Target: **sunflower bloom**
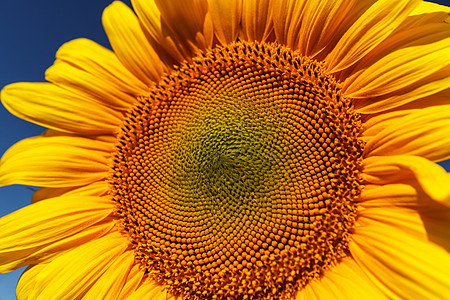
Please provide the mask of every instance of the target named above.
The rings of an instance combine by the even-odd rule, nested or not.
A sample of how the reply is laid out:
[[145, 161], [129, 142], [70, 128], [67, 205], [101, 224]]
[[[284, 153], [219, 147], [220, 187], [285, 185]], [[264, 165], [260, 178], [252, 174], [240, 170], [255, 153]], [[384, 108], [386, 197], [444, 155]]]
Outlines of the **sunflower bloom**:
[[113, 52], [85, 38], [66, 43], [57, 51], [55, 64], [46, 71], [46, 83], [16, 83], [3, 88], [0, 99], [12, 114], [48, 128], [41, 136], [26, 139], [9, 148], [0, 164], [0, 185], [21, 184], [43, 187], [33, 195], [32, 204], [0, 219], [0, 272], [7, 272], [28, 265], [17, 286], [18, 299], [445, 299], [450, 293], [450, 176], [436, 162], [450, 159], [450, 8], [416, 0], [343, 1], [237, 0], [134, 0], [132, 10], [117, 0], [104, 10], [103, 21]]

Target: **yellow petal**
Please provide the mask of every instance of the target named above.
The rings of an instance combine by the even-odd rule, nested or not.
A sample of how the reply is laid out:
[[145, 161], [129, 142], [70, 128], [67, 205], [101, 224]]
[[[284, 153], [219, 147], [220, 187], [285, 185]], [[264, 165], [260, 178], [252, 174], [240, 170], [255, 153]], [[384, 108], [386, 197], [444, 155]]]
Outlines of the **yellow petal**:
[[278, 1], [270, 1], [270, 10], [272, 11], [273, 15], [274, 30], [277, 42], [284, 44], [291, 48], [295, 49], [298, 42], [298, 38], [300, 33], [300, 29], [302, 17], [304, 10], [304, 6], [306, 5], [306, 1], [302, 0], [282, 0]]
[[421, 156], [434, 161], [441, 161], [450, 158], [450, 150], [447, 146], [450, 142], [450, 136], [447, 131], [450, 126], [450, 105], [443, 105], [441, 106], [430, 107], [422, 109], [400, 118], [391, 121], [389, 125], [375, 135], [369, 140], [364, 149], [364, 156], [377, 155], [381, 156], [394, 155], [414, 155]]
[[[69, 133], [60, 131], [53, 129], [47, 129], [39, 136], [44, 137], [79, 137], [83, 135], [73, 133]], [[84, 136], [95, 141], [106, 143], [111, 145], [115, 144], [117, 140], [116, 135], [116, 131], [113, 135], [109, 134], [108, 135], [104, 134], [100, 135], [94, 135]]]
[[[375, 221], [386, 225], [395, 227], [405, 233], [425, 242], [431, 243], [436, 247], [441, 247], [450, 251], [450, 242], [447, 238], [450, 233], [450, 224], [450, 208], [444, 206], [429, 199], [419, 199], [424, 197], [418, 190], [414, 202], [398, 202], [395, 195], [387, 196], [381, 198], [371, 200], [367, 200], [360, 204], [362, 209], [359, 211], [358, 225], [363, 227], [371, 224]], [[374, 205], [370, 202], [375, 202], [379, 205]]]
[[[205, 28], [205, 22], [208, 9], [208, 5], [207, 0], [192, 0], [176, 1], [154, 0], [161, 15], [161, 24], [165, 24], [170, 29], [171, 35], [180, 52], [191, 55], [198, 49], [205, 50], [212, 47], [213, 32], [211, 27], [210, 29]], [[208, 26], [212, 26], [211, 22]]]
[[[397, 50], [407, 46], [422, 45], [416, 41], [435, 35], [441, 31], [445, 32], [449, 30], [449, 25], [444, 22], [448, 16], [448, 12], [444, 11], [440, 11], [432, 5], [433, 10], [422, 14], [417, 14], [417, 11], [421, 11], [427, 2], [421, 2], [408, 17], [394, 30], [390, 36], [380, 43], [364, 57], [358, 62], [348, 69], [342, 72], [339, 76], [345, 81], [347, 86], [356, 77], [364, 71], [368, 67], [389, 54]], [[378, 99], [374, 99], [373, 103], [378, 101]], [[423, 85], [424, 83], [416, 84], [419, 85]], [[402, 91], [403, 94], [408, 91]], [[430, 41], [426, 41], [426, 43], [430, 43]]]
[[109, 188], [107, 181], [99, 181], [85, 186], [77, 187], [53, 188], [42, 188], [38, 190], [33, 194], [32, 199], [32, 204], [42, 200], [62, 196], [71, 196], [75, 195], [80, 196], [94, 196], [99, 197], [104, 196], [108, 194]]
[[398, 110], [393, 110], [395, 111], [379, 114], [369, 115], [363, 124], [362, 134], [363, 138], [371, 137], [367, 142], [370, 142], [370, 139], [389, 126], [394, 122], [399, 119], [411, 113], [410, 111]]
[[35, 264], [48, 263], [48, 262], [78, 246], [87, 243], [104, 235], [114, 229], [114, 223], [109, 216], [108, 218], [81, 231], [73, 234], [67, 237], [42, 246], [38, 246], [20, 251], [14, 251], [5, 253], [1, 258], [5, 257], [5, 265], [1, 268], [5, 272], [9, 272], [18, 268], [31, 264]]
[[[326, 18], [326, 22], [322, 28], [320, 24], [317, 24], [316, 30], [320, 30], [320, 37], [313, 37], [318, 40], [311, 54], [318, 60], [324, 60], [329, 53], [333, 50], [343, 35], [361, 16], [368, 8], [376, 2], [376, 0], [369, 0], [365, 1], [355, 0], [345, 0], [347, 1], [337, 2], [341, 4], [332, 8], [329, 16], [321, 15]], [[326, 1], [333, 5], [334, 1]]]
[[422, 1], [411, 13], [410, 15], [413, 16], [418, 15], [429, 14], [430, 17], [432, 13], [439, 13], [443, 12], [447, 15], [446, 16], [443, 20], [448, 17], [448, 12], [450, 12], [450, 8], [447, 6], [441, 5], [439, 4], [426, 1]]
[[324, 37], [325, 33], [333, 30], [330, 26], [339, 11], [343, 5], [349, 5], [343, 0], [339, 0], [337, 1], [307, 1], [304, 7], [304, 11], [302, 15], [302, 20], [298, 32], [298, 36], [295, 49], [297, 49], [306, 56], [313, 56], [320, 52], [328, 41]]
[[450, 251], [450, 241], [448, 238], [450, 235], [450, 208], [438, 202], [436, 202], [425, 193], [420, 185], [414, 180], [405, 180], [404, 183], [377, 185], [369, 184], [365, 186], [358, 200], [359, 214], [358, 224], [363, 225], [367, 219], [376, 220], [398, 227], [401, 220], [402, 230], [409, 233], [422, 240], [436, 244]]
[[7, 272], [29, 264], [34, 264], [53, 255], [58, 252], [67, 249], [67, 245], [84, 241], [100, 236], [105, 231], [105, 226], [88, 229], [92, 225], [100, 222], [113, 213], [114, 203], [105, 199], [96, 197], [80, 197], [59, 197], [46, 200], [27, 206], [0, 219], [0, 272]]
[[396, 227], [404, 233], [424, 241], [428, 241], [427, 233], [423, 222], [420, 217], [420, 215], [417, 210], [399, 206], [390, 205], [386, 203], [386, 206], [382, 207], [377, 207], [363, 206], [363, 209], [359, 213], [358, 224], [358, 228], [363, 228], [374, 226], [374, 221], [387, 226], [392, 226]]
[[160, 77], [165, 72], [166, 68], [153, 48], [148, 41], [142, 29], [138, 19], [131, 10], [123, 3], [119, 1], [115, 1], [105, 9], [102, 18], [104, 27], [112, 47], [118, 58], [127, 69], [143, 82], [150, 86], [155, 82], [159, 82]]
[[101, 277], [110, 267], [124, 252], [128, 245], [127, 239], [117, 232], [112, 232], [105, 236], [82, 245], [54, 259], [40, 271], [37, 275], [35, 288], [30, 296], [33, 299], [77, 299], [82, 297], [94, 283], [98, 281]]
[[94, 300], [101, 299], [119, 299], [119, 296], [126, 283], [129, 274], [134, 265], [134, 251], [126, 251], [116, 258], [108, 269], [104, 273], [94, 284], [84, 296], [83, 299], [90, 299]]
[[[419, 40], [435, 35], [439, 39], [439, 32], [442, 31], [440, 40], [448, 36], [449, 25], [443, 21], [449, 16], [447, 12], [439, 11], [441, 12], [432, 12], [419, 15], [414, 15], [410, 14], [399, 27], [396, 28], [391, 35], [382, 42], [356, 64], [354, 68], [358, 70], [364, 69], [364, 65], [370, 65], [392, 52], [406, 46], [415, 45], [420, 45]], [[422, 7], [425, 2], [421, 2], [412, 13]]]
[[408, 222], [408, 218], [420, 219], [417, 215], [405, 216], [408, 212], [399, 208], [393, 215], [386, 214], [384, 219], [374, 219], [361, 217], [361, 225], [356, 227], [353, 236], [353, 242], [349, 244], [352, 256], [377, 286], [385, 293], [388, 298], [417, 299], [445, 299], [450, 293], [450, 254], [444, 249], [413, 234], [418, 224], [412, 224]]
[[119, 299], [127, 299], [129, 295], [133, 293], [142, 281], [144, 276], [144, 272], [141, 268], [139, 264], [135, 264], [130, 271], [126, 280], [126, 282], [119, 296]]
[[137, 290], [128, 296], [127, 300], [140, 300], [145, 299], [164, 300], [173, 299], [162, 286], [158, 286], [157, 284], [150, 280], [145, 280], [141, 285], [141, 286], [136, 289]]
[[450, 207], [450, 175], [440, 166], [422, 157], [402, 155], [400, 156], [371, 156], [363, 160], [364, 169], [363, 174], [363, 179], [370, 183], [377, 184], [400, 183], [411, 178], [415, 178], [422, 188], [432, 199]]
[[421, 0], [401, 0], [397, 1], [385, 0], [380, 0], [373, 4], [349, 29], [342, 37], [330, 54], [326, 58], [327, 67], [330, 72], [336, 72], [347, 68], [355, 63], [368, 53], [392, 33], [405, 19], [409, 14], [418, 4]]
[[269, 36], [273, 29], [272, 18], [272, 11], [270, 8], [270, 0], [247, 0], [243, 1], [242, 14], [242, 28], [243, 38], [248, 41], [265, 41]]
[[49, 83], [17, 83], [6, 86], [2, 91], [1, 96], [2, 102], [7, 109], [13, 114], [21, 118], [45, 127], [67, 132], [86, 134], [111, 134], [118, 130], [121, 123], [122, 114], [114, 110], [107, 107], [86, 99]]
[[[402, 33], [398, 40], [405, 41], [397, 43], [403, 47], [394, 51], [381, 58], [374, 60], [368, 60], [367, 64], [363, 64], [358, 68], [365, 70], [352, 77], [348, 78], [344, 83], [344, 94], [352, 98], [367, 98], [380, 96], [399, 91], [418, 82], [420, 80], [437, 72], [450, 64], [447, 58], [450, 56], [450, 25], [437, 23], [419, 27], [413, 31], [409, 31]], [[450, 72], [447, 68], [446, 77], [450, 77]], [[407, 44], [412, 39], [414, 42]]]
[[[359, 99], [354, 101], [356, 110], [360, 113], [365, 114], [372, 114], [380, 112], [384, 112], [412, 102], [416, 105], [418, 100], [422, 102], [430, 102], [430, 97], [437, 98], [441, 97], [439, 93], [450, 88], [450, 66], [446, 66], [438, 71], [420, 80], [406, 89], [387, 95], [380, 97]], [[443, 100], [443, 104], [448, 104], [448, 98]]]
[[137, 101], [136, 97], [147, 92], [148, 88], [145, 84], [128, 71], [120, 62], [115, 54], [111, 51], [87, 39], [76, 39], [61, 46], [56, 55], [56, 60], [53, 66], [48, 69], [46, 73], [46, 79], [83, 97], [89, 97], [100, 103], [117, 109], [126, 110]]
[[297, 295], [296, 300], [305, 299], [305, 300], [320, 299], [334, 300], [345, 299], [353, 300], [366, 299], [386, 299], [379, 289], [372, 284], [370, 280], [351, 257], [346, 257], [335, 266], [325, 272], [322, 278], [314, 279]]
[[112, 145], [91, 140], [79, 137], [33, 137], [21, 141], [11, 147], [4, 155], [0, 163], [0, 185], [16, 184], [20, 184], [49, 187], [60, 187], [79, 186], [84, 185], [104, 179], [108, 171], [108, 158], [112, 149]]
[[30, 266], [23, 272], [17, 284], [16, 291], [16, 295], [18, 300], [31, 300], [30, 295], [34, 289], [36, 283], [35, 279], [38, 273], [44, 268], [46, 264], [42, 263], [41, 264]]
[[209, 7], [209, 11], [212, 17], [215, 34], [217, 38], [221, 43], [225, 45], [235, 41], [238, 35], [240, 29], [240, 25], [242, 12], [242, 0], [230, 0], [226, 1], [218, 0], [208, 0]]
[[[372, 137], [376, 135], [386, 128], [397, 122], [401, 118], [418, 112], [424, 109], [428, 109], [432, 107], [447, 107], [450, 103], [450, 88], [441, 92], [418, 99], [391, 110], [385, 111], [380, 114], [374, 114], [364, 115], [365, 119], [363, 125], [363, 129], [362, 133], [363, 137]], [[380, 109], [383, 105], [379, 105]]]
[[425, 204], [419, 196], [419, 192], [412, 182], [406, 179], [404, 183], [398, 183], [377, 185], [373, 184], [366, 184], [360, 195], [356, 201], [358, 201], [358, 205], [363, 208], [372, 207], [387, 207], [392, 206], [413, 207], [415, 208]]
[[157, 52], [162, 60], [169, 69], [174, 65], [178, 64], [190, 57], [189, 53], [185, 51], [186, 49], [178, 47], [175, 35], [164, 21], [155, 0], [131, 0], [133, 7], [141, 23], [149, 42]]

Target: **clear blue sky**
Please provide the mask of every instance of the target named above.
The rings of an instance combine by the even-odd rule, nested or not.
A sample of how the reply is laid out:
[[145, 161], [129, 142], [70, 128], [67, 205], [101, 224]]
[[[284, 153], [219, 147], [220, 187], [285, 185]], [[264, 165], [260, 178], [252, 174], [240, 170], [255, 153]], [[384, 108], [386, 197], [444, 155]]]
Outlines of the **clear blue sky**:
[[[53, 63], [56, 50], [64, 43], [73, 39], [83, 37], [92, 39], [105, 46], [110, 47], [101, 24], [101, 17], [103, 9], [110, 4], [113, 0], [26, 0], [16, 1], [0, 0], [0, 88], [10, 83], [24, 81], [44, 81], [44, 71]], [[0, 104], [0, 156], [13, 144], [26, 137], [38, 135], [45, 129], [15, 117], [8, 112]], [[0, 217], [29, 204], [32, 193], [30, 188], [22, 186], [0, 187]], [[18, 270], [7, 274], [0, 274], [0, 300], [15, 300], [15, 287], [22, 270]], [[131, 1], [123, 1], [129, 5]]]
[[[10, 83], [21, 81], [44, 81], [44, 72], [53, 62], [56, 51], [63, 43], [73, 39], [82, 37], [89, 38], [105, 46], [110, 47], [101, 24], [101, 18], [102, 10], [113, 1], [103, 0], [28, 0], [16, 1], [0, 0], [0, 88]], [[12, 116], [1, 105], [0, 110], [0, 155], [4, 153], [12, 144], [26, 137], [39, 135], [44, 129]], [[20, 186], [0, 187], [0, 217], [29, 204], [32, 192], [29, 187]], [[0, 274], [0, 300], [15, 300], [15, 287], [22, 270], [18, 270], [7, 274]], [[435, 2], [450, 6], [450, 0], [440, 0]], [[130, 1], [123, 1], [129, 5]]]

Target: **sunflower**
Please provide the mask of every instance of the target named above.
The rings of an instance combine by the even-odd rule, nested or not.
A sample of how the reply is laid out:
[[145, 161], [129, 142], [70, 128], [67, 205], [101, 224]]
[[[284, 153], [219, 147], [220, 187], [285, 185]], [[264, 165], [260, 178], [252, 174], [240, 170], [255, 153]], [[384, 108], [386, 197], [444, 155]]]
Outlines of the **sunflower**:
[[182, 1], [134, 0], [132, 10], [117, 0], [104, 10], [103, 21], [113, 52], [85, 38], [66, 42], [57, 53], [55, 63], [46, 71], [46, 83], [14, 83], [2, 89], [1, 100], [12, 114], [48, 128], [41, 136], [24, 139], [5, 152], [0, 165], [0, 185], [21, 184], [43, 187], [33, 195], [32, 204], [0, 219], [0, 272], [7, 272], [28, 265], [17, 286], [18, 299], [431, 299], [443, 299], [450, 295], [450, 176], [436, 163], [450, 158], [450, 33], [449, 16], [450, 8], [416, 0], [391, 1], [187, 0]]

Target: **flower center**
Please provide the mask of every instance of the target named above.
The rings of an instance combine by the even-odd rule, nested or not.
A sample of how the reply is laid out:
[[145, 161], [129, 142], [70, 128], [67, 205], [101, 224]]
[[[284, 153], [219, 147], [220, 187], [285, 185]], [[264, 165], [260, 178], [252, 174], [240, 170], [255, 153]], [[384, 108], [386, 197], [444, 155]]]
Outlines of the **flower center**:
[[341, 96], [338, 83], [323, 71], [321, 64], [279, 44], [239, 42], [203, 53], [180, 66], [150, 91], [131, 112], [120, 131], [110, 178], [113, 199], [117, 202], [117, 214], [134, 247], [136, 258], [151, 278], [167, 287], [171, 293], [187, 299], [288, 299], [312, 279], [321, 276], [325, 270], [346, 256], [350, 234], [356, 218], [354, 199], [360, 192], [360, 171], [363, 143], [359, 140], [360, 128], [359, 115], [352, 110], [350, 100]]

